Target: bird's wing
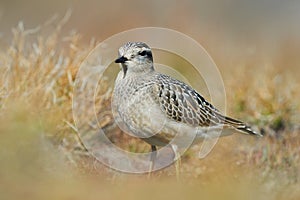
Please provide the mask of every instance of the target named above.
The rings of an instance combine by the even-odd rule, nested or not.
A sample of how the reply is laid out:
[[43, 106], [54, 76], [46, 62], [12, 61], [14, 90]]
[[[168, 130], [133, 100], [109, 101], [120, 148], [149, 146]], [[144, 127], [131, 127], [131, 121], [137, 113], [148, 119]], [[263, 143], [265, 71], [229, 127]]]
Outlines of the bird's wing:
[[154, 90], [161, 109], [168, 117], [176, 121], [185, 123], [194, 126], [206, 126], [222, 124], [225, 118], [221, 115], [219, 111], [203, 98], [199, 93], [183, 82], [172, 78], [166, 75], [159, 74], [156, 78], [156, 82]]
[[224, 125], [232, 127], [241, 132], [247, 134], [262, 136], [260, 133], [255, 131], [249, 126], [243, 122], [223, 115], [211, 104], [204, 99], [199, 93], [183, 82], [172, 78], [166, 75], [158, 74], [156, 78], [156, 84], [154, 85], [154, 89], [155, 95], [162, 111], [166, 114], [166, 116], [176, 121], [188, 124], [194, 126], [207, 126]]

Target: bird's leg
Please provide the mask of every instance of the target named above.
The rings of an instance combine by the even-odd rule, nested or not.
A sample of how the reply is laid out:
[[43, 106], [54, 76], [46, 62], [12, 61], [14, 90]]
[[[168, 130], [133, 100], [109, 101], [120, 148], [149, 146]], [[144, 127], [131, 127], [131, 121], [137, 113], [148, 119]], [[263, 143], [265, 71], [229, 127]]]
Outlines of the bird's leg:
[[150, 162], [150, 166], [148, 176], [149, 179], [151, 176], [151, 174], [154, 168], [155, 161], [157, 154], [157, 149], [155, 145], [151, 145], [151, 153]]
[[173, 151], [174, 151], [174, 156], [175, 154], [174, 159], [175, 163], [176, 177], [178, 181], [180, 178], [180, 173], [181, 159], [180, 152], [179, 154], [178, 147], [176, 145], [172, 144], [171, 146]]

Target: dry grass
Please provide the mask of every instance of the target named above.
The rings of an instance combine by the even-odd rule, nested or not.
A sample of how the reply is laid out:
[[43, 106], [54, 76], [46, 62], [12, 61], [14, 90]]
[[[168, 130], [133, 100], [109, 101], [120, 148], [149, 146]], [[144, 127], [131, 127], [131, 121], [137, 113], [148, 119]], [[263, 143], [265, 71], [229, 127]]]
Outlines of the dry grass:
[[[134, 198], [155, 199], [171, 198], [176, 199], [189, 198], [244, 199], [296, 199], [300, 197], [299, 186], [300, 171], [299, 102], [299, 84], [295, 73], [285, 73], [283, 68], [277, 65], [291, 59], [289, 55], [281, 56], [275, 64], [269, 63], [263, 67], [255, 67], [250, 70], [247, 63], [233, 71], [240, 78], [232, 78], [232, 70], [229, 74], [224, 73], [226, 86], [230, 89], [228, 96], [230, 114], [256, 124], [266, 135], [262, 140], [240, 135], [222, 138], [209, 157], [199, 161], [193, 148], [183, 156], [181, 171], [181, 182], [175, 183], [173, 166], [154, 173], [152, 180], [147, 180], [146, 175], [135, 175], [123, 174], [104, 167], [86, 152], [78, 139], [72, 116], [72, 99], [75, 76], [81, 62], [95, 45], [93, 41], [88, 47], [80, 43], [80, 35], [74, 32], [64, 36], [61, 30], [69, 15], [60, 21], [54, 19], [35, 29], [25, 31], [22, 22], [13, 31], [13, 40], [10, 46], [0, 53], [0, 116], [1, 120], [0, 133], [0, 193], [1, 199], [17, 199], [21, 198], [36, 199], [50, 199], [117, 198], [130, 199]], [[131, 151], [148, 151], [149, 147], [142, 142], [131, 138], [114, 128], [111, 139], [120, 146]], [[99, 115], [109, 107], [109, 99], [97, 99], [99, 107]], [[102, 127], [110, 123], [110, 115], [107, 121], [100, 122]]]

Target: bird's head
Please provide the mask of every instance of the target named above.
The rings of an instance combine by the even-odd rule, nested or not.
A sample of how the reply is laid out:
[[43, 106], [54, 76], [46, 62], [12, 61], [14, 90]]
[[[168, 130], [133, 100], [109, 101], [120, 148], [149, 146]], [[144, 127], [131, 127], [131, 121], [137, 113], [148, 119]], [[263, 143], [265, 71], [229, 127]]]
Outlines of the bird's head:
[[152, 53], [150, 48], [147, 44], [140, 42], [129, 42], [119, 48], [119, 58], [115, 60], [116, 63], [120, 63], [122, 66], [124, 74], [124, 78], [127, 74], [131, 74], [133, 73], [137, 75], [147, 73], [154, 70]]

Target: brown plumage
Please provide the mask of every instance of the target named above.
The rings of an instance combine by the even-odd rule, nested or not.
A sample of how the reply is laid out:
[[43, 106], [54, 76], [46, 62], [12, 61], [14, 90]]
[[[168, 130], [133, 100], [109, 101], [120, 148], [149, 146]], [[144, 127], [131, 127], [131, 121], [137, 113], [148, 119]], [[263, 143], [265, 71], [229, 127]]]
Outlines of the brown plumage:
[[220, 125], [224, 124], [234, 128], [239, 131], [247, 134], [251, 134], [260, 136], [262, 135], [251, 129], [251, 127], [247, 125], [243, 122], [229, 117], [224, 116], [211, 104], [204, 99], [199, 93], [183, 82], [172, 78], [166, 75], [156, 73], [154, 80], [157, 86], [156, 92], [158, 96], [158, 101], [163, 112], [170, 118], [176, 121], [188, 124], [195, 127], [201, 126], [202, 127]]

